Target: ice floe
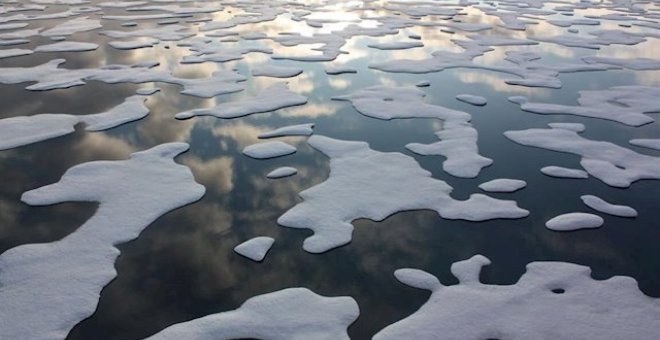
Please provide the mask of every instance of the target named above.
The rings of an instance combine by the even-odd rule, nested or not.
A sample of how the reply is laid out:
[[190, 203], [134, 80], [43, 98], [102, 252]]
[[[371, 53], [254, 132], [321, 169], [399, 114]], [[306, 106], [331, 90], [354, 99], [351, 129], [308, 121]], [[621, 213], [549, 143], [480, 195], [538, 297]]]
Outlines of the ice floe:
[[313, 131], [314, 123], [306, 123], [304, 124], [300, 124], [281, 127], [267, 132], [262, 133], [257, 137], [261, 139], [288, 136], [308, 136], [312, 135]]
[[297, 169], [292, 167], [282, 167], [275, 169], [270, 172], [266, 175], [267, 178], [272, 179], [276, 179], [288, 177], [292, 176], [297, 174]]
[[547, 166], [540, 169], [540, 171], [544, 174], [548, 176], [560, 178], [585, 179], [588, 178], [588, 173], [583, 170], [578, 169], [574, 169], [557, 166]]
[[660, 301], [642, 294], [634, 278], [617, 275], [606, 280], [596, 280], [591, 277], [591, 271], [588, 267], [564, 262], [533, 262], [528, 264], [522, 277], [514, 285], [491, 285], [480, 282], [479, 277], [483, 266], [490, 264], [490, 260], [479, 254], [469, 259], [454, 263], [451, 267], [452, 274], [460, 280], [458, 285], [445, 286], [433, 275], [418, 269], [400, 269], [395, 272], [396, 279], [409, 286], [431, 291], [430, 299], [413, 314], [385, 328], [375, 335], [373, 340], [402, 339], [436, 339], [440, 334], [443, 339], [453, 340], [478, 339], [653, 339], [660, 331], [660, 325], [656, 322], [660, 316]]
[[411, 41], [403, 41], [385, 42], [369, 44], [368, 47], [374, 48], [382, 50], [398, 50], [415, 48], [424, 46], [423, 42], [416, 40]]
[[584, 195], [580, 197], [585, 204], [591, 208], [600, 212], [615, 216], [624, 217], [636, 217], [638, 214], [636, 210], [628, 206], [622, 205], [618, 205], [612, 204], [596, 196], [592, 195]]
[[263, 260], [275, 241], [275, 238], [270, 237], [261, 236], [263, 237], [256, 237], [237, 245], [234, 249], [235, 252], [245, 257], [257, 262], [261, 262]]
[[319, 295], [305, 288], [290, 288], [253, 297], [247, 300], [236, 310], [214, 314], [190, 321], [173, 325], [150, 337], [146, 340], [210, 339], [221, 339], [225, 340], [249, 338], [280, 340], [305, 339], [326, 340], [349, 340], [347, 329], [357, 318], [360, 312], [357, 304], [352, 297], [327, 297]]
[[584, 229], [592, 229], [601, 227], [605, 221], [601, 217], [593, 214], [578, 212], [574, 212], [572, 213], [568, 213], [557, 216], [547, 221], [545, 225], [548, 229], [556, 231], [570, 231]]
[[510, 179], [502, 178], [500, 179], [496, 179], [480, 184], [478, 187], [483, 190], [489, 192], [503, 192], [507, 193], [510, 192], [514, 192], [523, 188], [526, 186], [526, 182], [522, 180]]
[[633, 145], [652, 149], [659, 150], [660, 150], [660, 139], [633, 139], [628, 142]]
[[487, 102], [486, 98], [480, 96], [468, 94], [460, 94], [456, 96], [457, 101], [458, 100], [472, 105], [479, 106], [483, 106], [487, 104]]
[[252, 158], [259, 159], [266, 159], [279, 157], [295, 153], [297, 149], [293, 146], [284, 142], [278, 141], [272, 141], [270, 142], [266, 142], [254, 144], [248, 146], [243, 149], [242, 153], [247, 156]]
[[380, 221], [399, 211], [428, 209], [436, 211], [442, 218], [478, 221], [499, 218], [521, 218], [528, 215], [528, 211], [518, 207], [515, 201], [499, 200], [480, 194], [474, 194], [464, 201], [455, 200], [449, 196], [452, 188], [443, 181], [432, 178], [430, 172], [423, 170], [413, 158], [396, 152], [385, 153], [372, 150], [366, 142], [344, 141], [317, 135], [313, 135], [308, 141], [311, 146], [330, 157], [330, 176], [326, 181], [299, 193], [304, 201], [289, 210], [278, 219], [278, 223], [284, 227], [312, 229], [315, 234], [304, 241], [304, 249], [313, 253], [320, 253], [350, 242], [353, 229], [351, 222], [359, 218], [368, 218], [376, 221]]
[[262, 65], [253, 67], [251, 72], [253, 76], [262, 76], [280, 78], [290, 78], [299, 75], [303, 72], [303, 69], [298, 67], [275, 66], [273, 65]]
[[98, 49], [99, 45], [94, 43], [78, 42], [73, 42], [68, 41], [64, 42], [59, 42], [51, 44], [45, 45], [41, 45], [35, 48], [35, 52], [79, 52], [92, 51]]
[[89, 201], [101, 203], [94, 215], [74, 232], [55, 242], [39, 244], [26, 244], [8, 250], [0, 256], [0, 317], [0, 339], [64, 339], [72, 328], [79, 322], [92, 315], [96, 308], [102, 288], [118, 275], [113, 265], [120, 252], [115, 246], [137, 238], [142, 230], [163, 214], [200, 199], [205, 191], [204, 187], [196, 183], [192, 174], [188, 168], [173, 161], [174, 157], [188, 149], [188, 145], [184, 143], [161, 144], [148, 150], [132, 154], [131, 159], [118, 161], [99, 161], [81, 164], [69, 169], [62, 177], [59, 182], [25, 192], [21, 199], [31, 205], [47, 205], [70, 201]]

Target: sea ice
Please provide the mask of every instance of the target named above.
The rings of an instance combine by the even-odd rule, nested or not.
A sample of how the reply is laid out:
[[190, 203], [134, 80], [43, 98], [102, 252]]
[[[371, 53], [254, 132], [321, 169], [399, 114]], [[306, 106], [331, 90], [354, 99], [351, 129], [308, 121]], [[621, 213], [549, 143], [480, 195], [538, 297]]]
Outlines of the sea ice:
[[79, 52], [92, 51], [98, 49], [99, 45], [94, 43], [78, 42], [73, 42], [67, 41], [65, 42], [61, 42], [45, 45], [41, 45], [36, 48], [34, 52]]
[[290, 78], [299, 75], [303, 72], [303, 69], [298, 67], [275, 66], [271, 65], [254, 66], [251, 71], [253, 76], [260, 76], [280, 78]]
[[293, 176], [293, 175], [297, 174], [297, 169], [292, 167], [282, 167], [275, 169], [270, 172], [266, 175], [267, 178], [272, 179], [276, 179]]
[[398, 50], [415, 48], [424, 46], [423, 42], [416, 40], [411, 41], [403, 41], [385, 42], [369, 44], [368, 47], [374, 48], [382, 50]]
[[477, 255], [469, 259], [454, 263], [450, 270], [459, 280], [459, 285], [443, 286], [435, 276], [418, 269], [400, 269], [395, 272], [396, 279], [409, 286], [431, 291], [430, 299], [413, 314], [385, 328], [375, 335], [373, 340], [404, 339], [441, 339], [453, 340], [480, 339], [627, 339], [633, 340], [654, 339], [660, 332], [660, 302], [642, 293], [632, 277], [617, 276], [604, 280], [593, 280], [589, 267], [563, 262], [533, 262], [528, 264], [522, 277], [514, 285], [492, 285], [480, 283], [479, 277], [482, 267], [491, 263], [485, 256]]
[[587, 213], [577, 212], [572, 213], [568, 213], [557, 216], [549, 220], [544, 225], [549, 229], [557, 231], [570, 231], [584, 229], [592, 229], [601, 227], [605, 221], [599, 216]]
[[325, 67], [325, 73], [329, 75], [337, 75], [347, 73], [353, 73], [351, 74], [357, 73], [357, 70], [351, 67], [344, 65], [329, 65]]
[[360, 312], [357, 304], [353, 298], [345, 296], [341, 297], [327, 297], [319, 295], [305, 288], [290, 288], [253, 297], [247, 300], [236, 310], [214, 314], [190, 321], [173, 325], [150, 337], [146, 340], [212, 339], [217, 340], [243, 339], [252, 338], [275, 340], [350, 340], [346, 330], [357, 318]]
[[261, 262], [265, 257], [268, 252], [272, 246], [275, 240], [274, 238], [262, 236], [253, 238], [238, 245], [234, 249], [234, 251], [239, 254], [256, 262]]
[[652, 149], [659, 150], [660, 150], [660, 139], [633, 139], [628, 142], [633, 145]]
[[0, 257], [0, 324], [0, 339], [63, 339], [76, 324], [94, 313], [103, 287], [113, 280], [117, 274], [113, 264], [120, 253], [116, 246], [136, 238], [142, 230], [163, 214], [200, 199], [205, 191], [204, 187], [196, 183], [190, 169], [174, 162], [173, 158], [189, 149], [186, 143], [172, 143], [160, 145], [145, 151], [133, 153], [130, 159], [118, 161], [97, 161], [74, 166], [63, 175], [59, 182], [25, 192], [21, 199], [31, 205], [49, 205], [68, 201], [83, 202], [91, 201], [101, 203], [94, 215], [74, 232], [59, 240], [50, 243], [21, 245], [6, 251]]
[[472, 105], [479, 106], [483, 106], [487, 104], [487, 102], [486, 98], [480, 96], [467, 94], [460, 94], [456, 96], [457, 101], [458, 100]]
[[279, 157], [295, 153], [297, 148], [289, 144], [279, 141], [272, 141], [270, 142], [266, 142], [254, 144], [248, 146], [243, 149], [242, 153], [249, 157], [257, 159], [266, 159]]
[[561, 178], [584, 179], [588, 178], [588, 174], [584, 170], [567, 168], [563, 167], [555, 166], [542, 167], [541, 172], [548, 176]]
[[526, 182], [522, 180], [510, 179], [503, 178], [499, 179], [495, 179], [481, 184], [478, 187], [483, 190], [489, 192], [496, 192], [505, 193], [514, 192], [523, 188], [526, 186]]
[[612, 204], [596, 196], [592, 195], [584, 195], [580, 197], [585, 204], [591, 208], [600, 212], [615, 216], [624, 217], [636, 217], [638, 214], [636, 210], [628, 206], [622, 205], [618, 205]]
[[529, 212], [518, 207], [516, 202], [496, 199], [480, 194], [474, 194], [464, 201], [455, 200], [449, 196], [452, 188], [443, 181], [431, 177], [431, 173], [421, 168], [414, 158], [395, 152], [385, 153], [371, 150], [366, 142], [344, 141], [317, 135], [313, 135], [308, 141], [311, 146], [330, 157], [330, 175], [327, 180], [300, 193], [304, 201], [291, 208], [278, 219], [278, 223], [284, 227], [312, 229], [315, 234], [304, 241], [304, 249], [309, 252], [320, 253], [350, 242], [353, 229], [351, 222], [359, 218], [368, 218], [375, 221], [380, 221], [399, 211], [428, 209], [436, 211], [442, 218], [478, 221], [499, 218], [521, 218], [527, 216]]
[[308, 136], [312, 135], [313, 131], [314, 123], [305, 123], [307, 124], [302, 124], [286, 126], [270, 131], [262, 133], [257, 137], [261, 139], [288, 136]]

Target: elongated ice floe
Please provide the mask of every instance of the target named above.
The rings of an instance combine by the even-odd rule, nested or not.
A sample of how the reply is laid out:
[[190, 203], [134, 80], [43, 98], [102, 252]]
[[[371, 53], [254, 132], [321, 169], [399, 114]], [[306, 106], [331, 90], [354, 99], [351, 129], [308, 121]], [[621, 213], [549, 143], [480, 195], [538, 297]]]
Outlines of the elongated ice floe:
[[443, 169], [450, 174], [459, 177], [471, 178], [476, 177], [483, 168], [492, 164], [492, 160], [479, 155], [477, 143], [478, 133], [469, 122], [471, 118], [470, 114], [436, 105], [424, 103], [425, 92], [415, 87], [397, 87], [377, 86], [360, 90], [350, 95], [336, 97], [332, 99], [350, 101], [356, 110], [362, 114], [370, 117], [387, 120], [405, 118], [436, 118], [444, 121], [443, 130], [437, 131], [436, 135], [441, 141], [429, 145], [416, 143], [405, 145], [409, 150], [421, 155], [441, 155], [447, 158], [443, 163]]
[[499, 179], [495, 179], [481, 184], [478, 187], [483, 190], [489, 192], [501, 192], [505, 193], [510, 192], [514, 192], [523, 188], [526, 186], [526, 182], [522, 180], [510, 179], [504, 178]]
[[133, 96], [128, 98], [121, 104], [103, 113], [84, 115], [56, 114], [39, 114], [31, 116], [23, 116], [0, 119], [0, 134], [2, 138], [0, 142], [0, 151], [21, 146], [69, 134], [75, 132], [75, 124], [84, 123], [87, 131], [98, 131], [105, 130], [133, 121], [138, 120], [149, 114], [149, 109], [144, 105], [145, 97], [141, 96]]
[[312, 134], [314, 125], [313, 123], [305, 123], [307, 124], [302, 124], [286, 126], [260, 134], [258, 138], [262, 139], [278, 137], [289, 136], [308, 136]]
[[578, 100], [579, 106], [574, 106], [546, 103], [530, 102], [527, 98], [519, 96], [509, 97], [510, 101], [519, 104], [522, 110], [540, 114], [566, 114], [611, 120], [632, 126], [639, 126], [653, 122], [655, 120], [644, 113], [660, 112], [660, 103], [657, 99], [660, 95], [660, 87], [636, 86], [618, 86], [604, 90], [580, 91], [580, 96]]
[[251, 72], [253, 76], [260, 76], [280, 78], [290, 78], [299, 75], [303, 72], [303, 69], [298, 67], [277, 66], [271, 65], [262, 65], [253, 67]]
[[35, 52], [78, 52], [91, 51], [96, 50], [100, 45], [93, 43], [81, 42], [65, 41], [51, 44], [43, 45], [38, 46], [35, 50]]
[[588, 178], [588, 173], [583, 170], [578, 169], [574, 169], [556, 166], [546, 166], [548, 167], [543, 167], [540, 171], [544, 174], [548, 176], [560, 178], [585, 179]]
[[593, 214], [578, 212], [574, 212], [572, 213], [568, 213], [557, 216], [547, 221], [545, 225], [548, 229], [558, 231], [570, 231], [584, 229], [592, 229], [601, 227], [605, 221], [601, 217]]
[[467, 94], [460, 94], [456, 96], [457, 101], [458, 100], [472, 105], [479, 106], [483, 106], [487, 104], [487, 102], [486, 98], [480, 96]]
[[254, 261], [259, 262], [263, 260], [268, 252], [272, 246], [275, 240], [274, 238], [270, 237], [260, 236], [262, 237], [256, 237], [242, 243], [234, 247], [234, 251], [239, 254]]
[[266, 175], [267, 178], [272, 179], [276, 179], [293, 176], [293, 175], [297, 174], [297, 169], [292, 167], [282, 167], [275, 169], [270, 172]]
[[339, 297], [327, 297], [319, 295], [306, 288], [289, 288], [282, 290], [253, 297], [247, 300], [236, 310], [218, 313], [171, 326], [145, 340], [153, 340], [208, 339], [223, 340], [252, 338], [278, 340], [308, 339], [321, 340], [350, 340], [346, 330], [357, 318], [360, 312], [357, 304], [353, 298], [345, 296]]
[[576, 131], [559, 128], [551, 128], [549, 129], [531, 129], [515, 131], [505, 131], [505, 136], [515, 142], [523, 145], [536, 147], [550, 150], [575, 154], [582, 157], [580, 164], [590, 175], [599, 179], [610, 186], [626, 188], [630, 186], [632, 182], [642, 179], [660, 179], [660, 158], [642, 154], [609, 142], [588, 140], [582, 137]]
[[279, 141], [272, 141], [270, 142], [266, 142], [254, 144], [248, 146], [243, 149], [242, 153], [247, 156], [252, 158], [259, 159], [266, 159], [280, 157], [286, 155], [292, 154], [296, 152], [296, 148], [289, 144]]
[[630, 144], [651, 149], [660, 150], [660, 139], [633, 139], [629, 141]]
[[130, 159], [118, 161], [99, 161], [81, 164], [69, 169], [62, 177], [59, 182], [26, 192], [21, 199], [31, 205], [47, 205], [71, 201], [88, 201], [101, 203], [94, 215], [75, 231], [62, 239], [51, 243], [22, 245], [8, 250], [0, 256], [0, 312], [0, 339], [64, 339], [72, 328], [79, 322], [92, 315], [97, 305], [102, 288], [116, 277], [114, 263], [120, 252], [116, 246], [134, 239], [152, 222], [167, 212], [200, 199], [205, 191], [204, 187], [196, 183], [192, 173], [187, 167], [175, 163], [173, 158], [189, 149], [186, 143], [171, 143], [160, 145], [148, 150], [132, 154]]
[[382, 50], [395, 50], [408, 49], [422, 47], [425, 45], [421, 41], [417, 40], [413, 40], [411, 41], [405, 41], [383, 42], [369, 44], [368, 47], [374, 48]]
[[431, 173], [421, 168], [414, 158], [395, 152], [385, 153], [372, 150], [366, 142], [336, 140], [324, 136], [314, 135], [307, 140], [311, 146], [330, 157], [330, 175], [327, 180], [300, 193], [304, 201], [291, 208], [278, 219], [278, 223], [285, 227], [309, 229], [314, 230], [314, 235], [304, 240], [304, 249], [309, 252], [320, 253], [351, 242], [353, 227], [351, 223], [354, 219], [365, 218], [380, 221], [399, 211], [428, 209], [436, 211], [442, 218], [478, 221], [500, 218], [521, 218], [527, 216], [529, 212], [518, 207], [515, 201], [501, 200], [480, 194], [474, 194], [464, 201], [455, 200], [449, 195], [453, 189], [443, 181], [431, 177]]
[[604, 213], [615, 216], [624, 217], [636, 217], [638, 214], [636, 210], [628, 206], [622, 205], [616, 205], [608, 202], [604, 200], [599, 197], [592, 195], [584, 195], [580, 197], [586, 205], [595, 210]]
[[223, 103], [211, 108], [199, 109], [178, 113], [175, 117], [178, 119], [185, 119], [197, 116], [213, 116], [227, 119], [241, 117], [257, 113], [261, 113], [273, 111], [292, 106], [302, 105], [307, 103], [307, 97], [294, 92], [290, 91], [286, 83], [277, 83], [265, 89], [253, 97], [237, 101], [227, 103]]
[[609, 340], [624, 339], [636, 340], [653, 339], [660, 333], [660, 300], [645, 295], [640, 291], [634, 277], [617, 276], [604, 280], [593, 280], [589, 267], [563, 262], [533, 262], [528, 264], [522, 277], [514, 285], [491, 285], [480, 282], [479, 276], [483, 266], [490, 264], [490, 260], [479, 254], [469, 259], [454, 263], [450, 270], [459, 281], [457, 285], [445, 286], [433, 275], [418, 269], [400, 269], [395, 272], [396, 279], [409, 286], [431, 291], [430, 299], [413, 314], [385, 328], [375, 335], [373, 340], [418, 339], [441, 339], [454, 340], [477, 339], [605, 339]]

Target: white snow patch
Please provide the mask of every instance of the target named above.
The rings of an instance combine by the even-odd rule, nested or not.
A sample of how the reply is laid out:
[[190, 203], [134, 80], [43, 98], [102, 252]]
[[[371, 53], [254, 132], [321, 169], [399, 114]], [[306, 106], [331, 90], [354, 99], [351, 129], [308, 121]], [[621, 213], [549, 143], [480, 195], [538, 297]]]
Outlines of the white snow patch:
[[526, 186], [526, 182], [522, 180], [510, 179], [503, 178], [499, 179], [495, 179], [481, 184], [478, 187], [483, 190], [489, 192], [496, 192], [505, 193], [514, 192], [523, 188]]
[[622, 205], [618, 205], [612, 204], [596, 196], [592, 195], [584, 195], [580, 197], [585, 204], [591, 208], [600, 212], [615, 216], [624, 217], [636, 217], [638, 214], [636, 210], [628, 206]]
[[588, 178], [588, 174], [584, 171], [579, 169], [574, 169], [556, 166], [549, 166], [541, 168], [541, 172], [548, 176], [561, 178], [584, 179]]
[[549, 220], [544, 225], [549, 229], [557, 231], [570, 231], [584, 229], [592, 229], [601, 227], [605, 221], [599, 216], [587, 213], [577, 212], [559, 215]]
[[80, 42], [75, 42], [65, 41], [51, 44], [43, 45], [38, 46], [35, 50], [35, 52], [79, 52], [92, 51], [98, 49], [99, 45], [94, 43]]
[[242, 153], [247, 156], [252, 158], [259, 159], [266, 159], [279, 157], [295, 153], [297, 148], [289, 144], [279, 141], [272, 141], [270, 142], [266, 142], [254, 144], [248, 146], [243, 149]]
[[253, 238], [238, 245], [234, 249], [234, 251], [242, 256], [243, 256], [256, 262], [261, 262], [265, 257], [267, 253], [272, 246], [275, 240], [274, 238], [262, 236]]
[[303, 72], [303, 69], [298, 67], [275, 66], [273, 65], [262, 65], [253, 67], [251, 72], [253, 76], [260, 76], [280, 78], [290, 78], [299, 75]]
[[312, 135], [313, 131], [314, 123], [307, 123], [306, 124], [302, 124], [286, 126], [260, 134], [258, 138], [262, 139], [278, 137], [289, 136], [308, 136]]
[[297, 174], [297, 169], [292, 167], [282, 167], [275, 169], [270, 172], [266, 175], [267, 178], [272, 179], [276, 179], [288, 177], [292, 176]]
[[479, 106], [483, 106], [487, 104], [487, 102], [486, 98], [480, 96], [468, 94], [460, 94], [456, 96], [457, 101], [458, 100], [472, 105]]

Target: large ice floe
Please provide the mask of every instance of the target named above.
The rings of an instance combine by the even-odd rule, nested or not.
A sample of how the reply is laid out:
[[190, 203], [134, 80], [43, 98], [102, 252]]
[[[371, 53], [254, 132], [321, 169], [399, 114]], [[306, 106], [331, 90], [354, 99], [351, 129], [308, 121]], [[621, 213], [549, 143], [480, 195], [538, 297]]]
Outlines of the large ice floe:
[[279, 224], [286, 227], [310, 229], [315, 233], [304, 241], [304, 249], [313, 253], [320, 253], [350, 242], [353, 230], [352, 221], [361, 218], [380, 221], [399, 211], [428, 209], [436, 211], [442, 218], [476, 221], [500, 218], [521, 218], [527, 216], [529, 212], [517, 206], [515, 201], [495, 199], [481, 194], [474, 194], [464, 201], [455, 200], [450, 195], [452, 188], [443, 181], [432, 178], [430, 172], [425, 170], [411, 157], [395, 152], [385, 153], [372, 150], [367, 143], [356, 141], [343, 141], [314, 134], [308, 141], [311, 146], [330, 157], [330, 175], [327, 180], [300, 193], [304, 201], [298, 204], [283, 214], [278, 220]]
[[183, 323], [173, 325], [150, 337], [146, 340], [210, 339], [223, 340], [252, 338], [278, 340], [302, 340], [306, 339], [325, 340], [348, 340], [347, 327], [356, 320], [359, 315], [359, 307], [352, 297], [327, 297], [319, 295], [306, 288], [289, 288], [282, 290], [253, 297], [244, 302], [238, 309], [211, 315]]
[[576, 264], [561, 262], [534, 262], [527, 264], [526, 271], [516, 283], [511, 285], [491, 285], [480, 282], [479, 278], [482, 267], [491, 263], [485, 256], [477, 255], [469, 259], [454, 263], [451, 267], [451, 272], [459, 281], [458, 285], [445, 286], [433, 275], [418, 269], [399, 269], [394, 273], [397, 279], [408, 286], [431, 291], [430, 299], [413, 314], [385, 328], [375, 335], [373, 340], [400, 339], [441, 339], [454, 340], [477, 339], [628, 339], [643, 340], [656, 338], [660, 331], [660, 301], [642, 294], [634, 278], [619, 275], [605, 280], [592, 279], [590, 268]]
[[39, 114], [31, 116], [23, 116], [0, 119], [0, 134], [2, 138], [0, 142], [0, 151], [37, 142], [73, 133], [76, 124], [85, 123], [87, 131], [98, 131], [105, 130], [133, 121], [138, 120], [149, 114], [149, 109], [144, 104], [146, 97], [138, 95], [128, 98], [121, 104], [105, 112], [95, 114], [81, 115], [59, 114]]
[[0, 339], [63, 339], [76, 324], [91, 315], [96, 308], [102, 288], [117, 276], [113, 263], [120, 254], [116, 246], [134, 239], [153, 221], [169, 211], [199, 200], [204, 195], [205, 187], [196, 183], [190, 169], [174, 162], [173, 158], [189, 148], [186, 143], [170, 143], [132, 154], [130, 159], [119, 161], [98, 161], [78, 165], [68, 170], [57, 183], [25, 192], [21, 199], [29, 205], [47, 205], [70, 201], [88, 201], [101, 203], [94, 215], [74, 232], [56, 242], [24, 245], [9, 249], [0, 256]]
[[479, 154], [477, 145], [478, 133], [470, 123], [470, 114], [436, 105], [432, 105], [424, 102], [425, 92], [414, 87], [397, 87], [377, 86], [360, 90], [350, 95], [336, 97], [332, 99], [350, 101], [356, 110], [366, 116], [385, 120], [407, 118], [435, 118], [443, 121], [443, 129], [435, 133], [440, 141], [429, 145], [414, 143], [406, 145], [409, 150], [420, 155], [441, 155], [447, 158], [443, 163], [443, 169], [447, 172], [458, 177], [472, 178], [477, 176], [481, 169], [492, 164], [492, 160]]

